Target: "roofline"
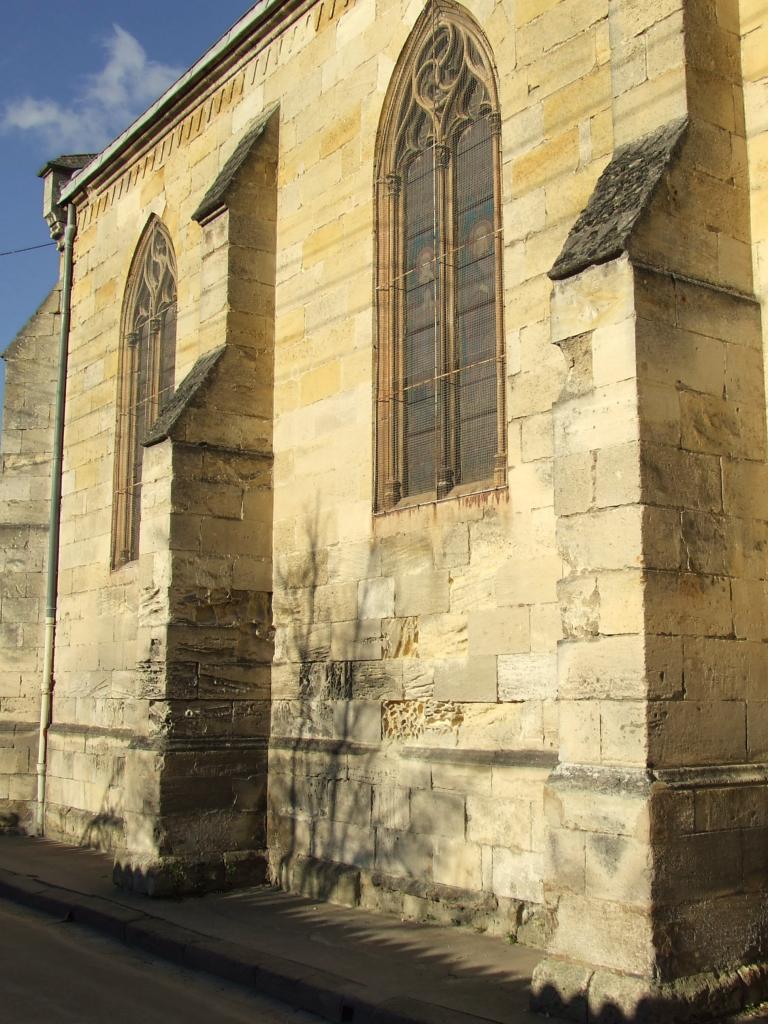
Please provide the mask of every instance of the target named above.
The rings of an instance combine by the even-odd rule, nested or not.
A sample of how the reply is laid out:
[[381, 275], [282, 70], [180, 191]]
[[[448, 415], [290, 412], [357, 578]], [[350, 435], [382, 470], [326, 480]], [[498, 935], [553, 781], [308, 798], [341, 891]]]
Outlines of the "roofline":
[[42, 178], [49, 170], [63, 170], [73, 172], [80, 170], [98, 156], [98, 152], [90, 152], [92, 153], [63, 154], [46, 162], [37, 173], [37, 176]]
[[240, 19], [194, 64], [175, 82], [138, 118], [62, 189], [59, 203], [64, 204], [70, 201], [116, 157], [173, 107], [180, 98], [219, 63], [279, 7], [284, 7], [287, 15], [300, 4], [302, 0], [260, 0]]

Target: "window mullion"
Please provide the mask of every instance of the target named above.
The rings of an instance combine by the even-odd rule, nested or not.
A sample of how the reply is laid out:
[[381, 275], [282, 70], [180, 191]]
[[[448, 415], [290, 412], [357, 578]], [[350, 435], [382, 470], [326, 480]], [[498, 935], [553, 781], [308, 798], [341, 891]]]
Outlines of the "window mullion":
[[384, 356], [386, 371], [385, 447], [385, 484], [384, 501], [386, 507], [394, 507], [401, 499], [404, 462], [403, 449], [403, 391], [402, 352], [404, 341], [403, 303], [402, 299], [403, 275], [403, 212], [401, 198], [401, 177], [395, 173], [386, 176], [386, 195], [388, 232], [387, 273], [388, 277], [386, 339]]
[[159, 398], [161, 383], [161, 353], [162, 315], [154, 315], [149, 322], [147, 381], [147, 393], [145, 397], [147, 408], [145, 424], [147, 429], [154, 423], [159, 414]]
[[454, 486], [455, 478], [451, 445], [452, 419], [450, 394], [452, 389], [449, 375], [452, 366], [453, 332], [452, 312], [453, 308], [453, 283], [450, 262], [449, 233], [450, 215], [450, 149], [444, 145], [436, 145], [434, 165], [436, 212], [436, 247], [438, 263], [438, 286], [436, 328], [436, 388], [438, 447], [437, 498], [445, 497]]
[[140, 351], [140, 332], [135, 331], [128, 334], [126, 354], [127, 362], [123, 399], [123, 408], [127, 417], [127, 428], [124, 432], [121, 474], [121, 482], [124, 498], [119, 504], [122, 521], [119, 525], [117, 535], [120, 539], [119, 563], [127, 562], [133, 557], [132, 544], [135, 510], [134, 505], [135, 471], [140, 396], [138, 385]]
[[491, 138], [494, 190], [495, 319], [496, 337], [496, 412], [497, 452], [495, 457], [494, 474], [494, 484], [501, 487], [506, 481], [507, 462], [506, 445], [506, 422], [504, 336], [503, 325], [504, 302], [502, 265], [503, 259], [501, 194], [502, 188], [501, 147], [501, 116], [496, 110], [488, 114]]
[[448, 443], [448, 463], [452, 486], [459, 482], [459, 440], [458, 433], [459, 419], [458, 414], [459, 392], [457, 324], [457, 245], [456, 214], [457, 190], [455, 153], [451, 151], [449, 165], [446, 169], [446, 188], [447, 192], [445, 216], [445, 230], [447, 259], [446, 266], [446, 329], [447, 335], [446, 382], [446, 407]]

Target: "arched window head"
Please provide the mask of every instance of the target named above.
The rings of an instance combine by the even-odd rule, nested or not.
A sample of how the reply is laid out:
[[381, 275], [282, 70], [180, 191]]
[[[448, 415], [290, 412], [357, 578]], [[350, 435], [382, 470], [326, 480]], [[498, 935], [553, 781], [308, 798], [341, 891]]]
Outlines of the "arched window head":
[[129, 271], [122, 316], [117, 405], [118, 409], [113, 517], [112, 565], [116, 568], [138, 557], [143, 449], [142, 443], [149, 429], [172, 396], [174, 387], [177, 302], [175, 255], [168, 232], [159, 219], [153, 216], [143, 232]]
[[500, 157], [500, 119], [492, 54], [481, 31], [465, 8], [445, 0], [430, 0], [404, 47], [385, 101], [377, 142], [376, 171], [377, 234], [377, 298], [376, 507], [379, 511], [420, 500], [431, 500], [502, 485], [506, 474], [504, 375]]

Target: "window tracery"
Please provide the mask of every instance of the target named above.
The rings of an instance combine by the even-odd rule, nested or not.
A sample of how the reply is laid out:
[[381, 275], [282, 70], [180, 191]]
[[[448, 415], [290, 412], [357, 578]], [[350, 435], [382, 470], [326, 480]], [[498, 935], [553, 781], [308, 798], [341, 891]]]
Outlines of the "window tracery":
[[158, 218], [152, 217], [136, 250], [129, 274], [124, 304], [121, 335], [113, 521], [112, 563], [115, 568], [138, 558], [143, 454], [142, 442], [149, 428], [164, 409], [174, 391], [177, 304], [176, 265], [173, 247], [167, 231]]
[[390, 509], [407, 500], [427, 500], [504, 483], [506, 470], [504, 406], [504, 351], [502, 330], [500, 120], [492, 56], [480, 30], [463, 7], [445, 0], [431, 0], [403, 50], [385, 105], [377, 145], [377, 455], [376, 510]]

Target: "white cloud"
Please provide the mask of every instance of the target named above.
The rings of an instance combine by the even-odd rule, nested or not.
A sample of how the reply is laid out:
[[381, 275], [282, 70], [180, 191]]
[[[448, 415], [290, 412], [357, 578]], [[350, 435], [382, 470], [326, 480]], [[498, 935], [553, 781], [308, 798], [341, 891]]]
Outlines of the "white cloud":
[[69, 104], [65, 104], [51, 98], [39, 99], [28, 96], [7, 102], [0, 125], [1, 129], [34, 132], [41, 136], [53, 152], [99, 151], [125, 128], [145, 109], [181, 74], [182, 70], [150, 59], [137, 39], [115, 23], [111, 36], [104, 41], [107, 58], [104, 67], [95, 74], [84, 76], [80, 87]]

